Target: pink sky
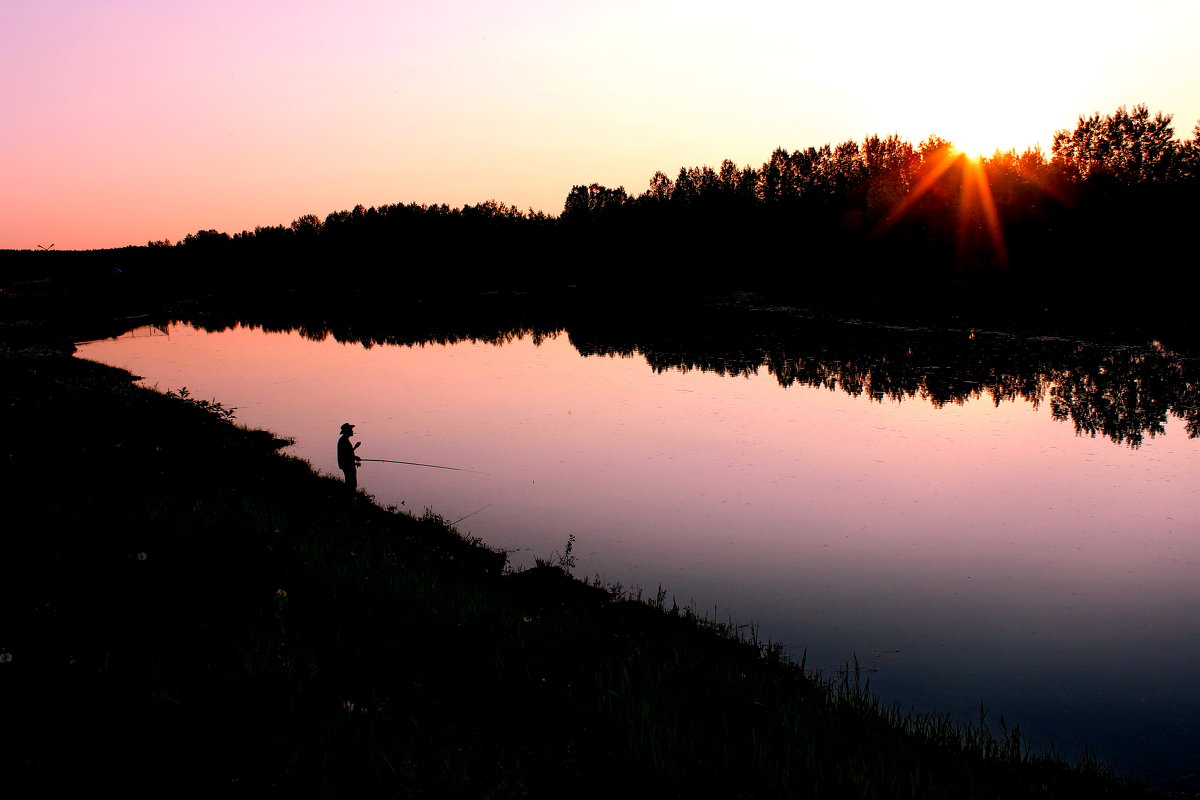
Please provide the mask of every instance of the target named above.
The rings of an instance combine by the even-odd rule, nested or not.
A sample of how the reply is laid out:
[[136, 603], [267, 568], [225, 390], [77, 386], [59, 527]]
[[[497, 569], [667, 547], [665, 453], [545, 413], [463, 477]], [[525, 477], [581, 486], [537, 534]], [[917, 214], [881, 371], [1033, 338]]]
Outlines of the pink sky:
[[138, 244], [209, 228], [232, 232], [351, 207], [399, 202], [466, 204], [492, 199], [557, 214], [572, 184], [597, 182], [641, 192], [654, 171], [733, 160], [758, 166], [777, 145], [792, 149], [895, 131], [915, 141], [934, 131], [972, 149], [1042, 144], [1081, 114], [1140, 103], [1175, 115], [1177, 136], [1188, 137], [1200, 115], [1200, 62], [1193, 53], [1200, 36], [1200, 4], [1151, 0], [1136, 8], [1105, 2], [897, 3], [868, 0], [852, 8], [768, 0], [722, 3], [701, 0], [454, 2], [204, 2], [8, 0], [0, 15], [0, 248], [90, 248]]

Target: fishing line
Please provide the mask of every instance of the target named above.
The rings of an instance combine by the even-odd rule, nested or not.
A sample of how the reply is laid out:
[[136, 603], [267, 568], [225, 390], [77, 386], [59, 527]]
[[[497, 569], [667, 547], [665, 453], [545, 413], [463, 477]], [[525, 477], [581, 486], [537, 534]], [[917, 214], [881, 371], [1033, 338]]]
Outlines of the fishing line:
[[386, 459], [380, 459], [360, 458], [359, 461], [368, 462], [389, 463], [441, 469], [457, 471], [462, 471], [485, 475], [491, 475], [488, 473], [469, 469], [447, 466]]

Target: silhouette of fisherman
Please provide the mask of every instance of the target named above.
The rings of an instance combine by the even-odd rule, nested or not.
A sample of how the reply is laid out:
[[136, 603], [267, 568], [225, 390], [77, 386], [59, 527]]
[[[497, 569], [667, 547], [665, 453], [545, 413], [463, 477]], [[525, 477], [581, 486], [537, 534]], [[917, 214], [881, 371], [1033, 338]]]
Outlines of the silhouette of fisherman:
[[356, 497], [357, 483], [357, 467], [361, 464], [361, 460], [355, 452], [362, 442], [351, 444], [350, 437], [354, 435], [354, 426], [349, 423], [343, 423], [340, 429], [340, 437], [337, 444], [337, 456], [338, 466], [344, 473], [345, 481], [352, 499]]

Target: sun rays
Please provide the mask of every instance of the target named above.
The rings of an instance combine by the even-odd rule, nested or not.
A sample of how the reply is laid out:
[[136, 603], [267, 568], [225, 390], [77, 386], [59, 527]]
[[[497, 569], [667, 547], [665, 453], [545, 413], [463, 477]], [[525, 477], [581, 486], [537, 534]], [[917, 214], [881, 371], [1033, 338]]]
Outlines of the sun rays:
[[957, 238], [960, 254], [966, 248], [970, 231], [970, 223], [972, 211], [982, 215], [996, 263], [1002, 270], [1006, 270], [1008, 265], [1008, 253], [999, 217], [986, 172], [986, 163], [983, 159], [959, 153], [958, 161], [963, 171], [963, 177], [960, 192]]
[[971, 254], [978, 256], [979, 233], [985, 237], [984, 243], [994, 263], [1004, 271], [1008, 265], [1008, 251], [999, 214], [988, 179], [988, 161], [981, 156], [968, 154], [947, 143], [938, 143], [929, 148], [926, 163], [920, 178], [908, 193], [886, 215], [872, 232], [877, 236], [883, 235], [913, 211], [915, 207], [935, 191], [942, 192], [958, 183], [957, 199], [954, 203], [956, 251], [960, 262], [966, 261]]

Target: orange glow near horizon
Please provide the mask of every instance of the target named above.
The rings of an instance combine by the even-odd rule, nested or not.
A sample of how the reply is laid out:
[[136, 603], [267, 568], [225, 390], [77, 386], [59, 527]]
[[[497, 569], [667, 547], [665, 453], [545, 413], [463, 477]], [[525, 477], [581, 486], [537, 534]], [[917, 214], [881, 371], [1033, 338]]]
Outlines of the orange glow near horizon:
[[918, 182], [888, 214], [875, 230], [876, 235], [884, 233], [898, 222], [934, 185], [955, 163], [962, 159], [962, 154], [955, 149], [946, 149], [934, 164], [927, 169], [925, 173]]
[[971, 211], [977, 210], [983, 214], [991, 246], [997, 265], [1004, 269], [1008, 267], [1008, 253], [999, 217], [986, 174], [984, 162], [979, 157], [964, 156], [962, 161], [964, 174], [960, 202], [959, 225], [959, 237], [960, 249], [965, 246], [965, 240], [967, 235], [966, 226]]
[[898, 223], [934, 186], [953, 167], [962, 171], [956, 220], [957, 241], [960, 257], [964, 254], [969, 244], [972, 224], [977, 216], [982, 216], [991, 252], [999, 268], [1006, 269], [1008, 264], [1007, 248], [1001, 223], [987, 177], [985, 160], [977, 155], [972, 155], [952, 147], [945, 149], [926, 171], [918, 182], [875, 228], [874, 235], [881, 235]]

